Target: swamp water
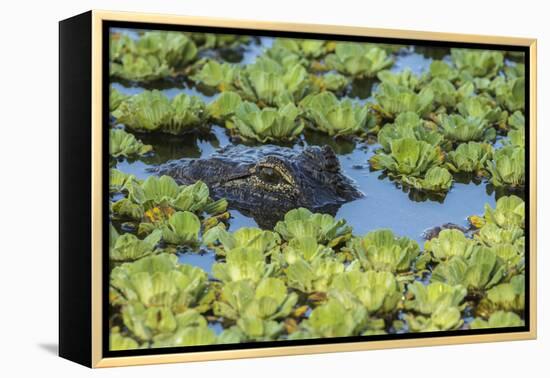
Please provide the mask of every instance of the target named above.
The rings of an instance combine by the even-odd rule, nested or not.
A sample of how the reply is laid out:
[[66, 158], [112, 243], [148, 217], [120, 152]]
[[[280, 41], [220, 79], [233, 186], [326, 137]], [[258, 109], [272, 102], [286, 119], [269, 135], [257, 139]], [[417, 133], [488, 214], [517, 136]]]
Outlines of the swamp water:
[[[307, 129], [293, 147], [299, 150], [308, 145], [330, 145], [335, 151], [345, 174], [354, 180], [364, 197], [342, 205], [334, 216], [338, 219], [343, 218], [352, 227], [355, 235], [361, 236], [375, 229], [388, 228], [398, 235], [405, 236], [417, 241], [422, 249], [424, 242], [423, 233], [427, 229], [447, 223], [468, 227], [467, 217], [476, 214], [482, 214], [486, 203], [494, 207], [497, 195], [486, 182], [474, 182], [456, 177], [452, 188], [444, 198], [432, 198], [403, 189], [379, 171], [370, 171], [368, 160], [379, 146], [358, 141], [336, 141], [325, 135]], [[209, 135], [186, 135], [182, 136], [135, 134], [143, 143], [152, 145], [154, 152], [152, 156], [129, 160], [119, 160], [114, 167], [126, 173], [133, 174], [140, 179], [145, 179], [151, 174], [148, 169], [174, 159], [189, 158], [207, 158], [218, 149], [234, 143], [230, 139], [226, 129], [214, 124]], [[449, 60], [447, 49], [426, 49], [410, 47], [401, 50], [397, 55], [392, 71], [398, 72], [407, 68], [418, 74], [426, 72], [433, 58]], [[146, 89], [158, 89], [171, 98], [182, 92], [200, 97], [208, 103], [218, 96], [196, 87], [191, 83], [174, 81], [157, 85], [148, 85]], [[199, 253], [192, 251], [180, 251], [179, 262], [200, 267], [210, 274], [216, 258], [214, 252], [204, 249]], [[370, 100], [379, 82], [371, 79], [354, 82], [344, 96], [363, 104]], [[235, 61], [247, 64], [252, 63], [263, 50], [271, 46], [272, 38], [260, 37], [241, 52], [241, 59]], [[257, 226], [255, 220], [230, 207], [229, 230]], [[111, 86], [125, 95], [138, 94], [146, 88], [115, 82]], [[223, 330], [222, 324], [214, 322], [209, 325], [217, 334]]]
[[[467, 217], [474, 214], [481, 214], [486, 203], [494, 206], [496, 199], [485, 183], [460, 183], [455, 181], [452, 188], [444, 198], [427, 198], [400, 188], [380, 171], [370, 171], [368, 161], [378, 146], [352, 141], [335, 141], [328, 136], [307, 130], [304, 138], [295, 143], [295, 148], [300, 149], [308, 145], [331, 145], [335, 151], [345, 174], [354, 180], [358, 188], [366, 195], [362, 198], [345, 204], [336, 212], [336, 218], [343, 218], [352, 226], [355, 235], [363, 235], [374, 229], [385, 228], [392, 229], [396, 234], [416, 240], [422, 248], [424, 241], [422, 234], [426, 229], [447, 223], [467, 226]], [[219, 148], [232, 144], [224, 127], [213, 125], [211, 134], [202, 136], [190, 135], [178, 136], [137, 134], [138, 138], [146, 144], [151, 144], [155, 152], [153, 156], [131, 161], [124, 160], [117, 163], [116, 168], [126, 173], [130, 173], [141, 179], [147, 178], [150, 174], [147, 169], [174, 159], [187, 158], [206, 158]], [[413, 47], [398, 53], [392, 71], [398, 72], [407, 68], [418, 74], [426, 72], [433, 58], [415, 52]], [[182, 92], [201, 97], [207, 102], [212, 101], [217, 95], [206, 94], [190, 84], [175, 83], [172, 87], [164, 82], [160, 90], [170, 98]], [[376, 80], [363, 80], [352, 84], [347, 96], [363, 104], [372, 97], [372, 91], [376, 89], [377, 84]], [[215, 259], [214, 254], [209, 252], [201, 253], [188, 252], [180, 254], [180, 262], [198, 266], [210, 272]], [[261, 37], [256, 43], [252, 43], [243, 53], [241, 63], [250, 64], [265, 49], [269, 48], [272, 42], [271, 38]], [[229, 222], [229, 230], [235, 230], [241, 227], [253, 227], [258, 225], [254, 220], [229, 207], [232, 217]], [[114, 83], [111, 85], [123, 94], [132, 95], [140, 93], [144, 88]], [[445, 54], [445, 48], [437, 52], [440, 56]]]

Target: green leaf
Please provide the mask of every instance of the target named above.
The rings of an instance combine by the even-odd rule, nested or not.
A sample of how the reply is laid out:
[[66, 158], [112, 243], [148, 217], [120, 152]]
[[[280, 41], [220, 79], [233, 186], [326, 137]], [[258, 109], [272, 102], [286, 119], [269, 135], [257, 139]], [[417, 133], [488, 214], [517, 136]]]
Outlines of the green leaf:
[[525, 275], [519, 275], [513, 277], [510, 282], [497, 285], [487, 291], [487, 299], [493, 306], [495, 308], [508, 311], [523, 311], [525, 307]]
[[126, 36], [112, 36], [110, 43], [110, 75], [121, 79], [145, 82], [175, 76], [177, 72], [193, 61], [197, 54], [197, 49], [194, 43], [183, 32], [153, 31], [147, 31], [136, 42]]
[[129, 129], [142, 132], [162, 132], [170, 134], [181, 134], [194, 131], [206, 127], [207, 114], [205, 104], [200, 98], [182, 93], [178, 94], [171, 100], [158, 90], [150, 91], [146, 90], [136, 95], [132, 96], [122, 103], [112, 115], [117, 118], [118, 122], [123, 124]]
[[393, 312], [396, 308], [397, 304], [401, 298], [401, 291], [397, 282], [393, 274], [389, 272], [377, 272], [373, 271], [361, 272], [357, 270], [353, 270], [337, 275], [334, 279], [331, 285], [331, 290], [335, 290], [339, 292], [348, 291], [355, 295], [360, 302], [365, 306], [369, 313], [386, 313]]
[[444, 261], [456, 256], [467, 258], [471, 255], [475, 248], [475, 242], [472, 240], [467, 238], [461, 231], [454, 229], [446, 229], [441, 231], [437, 237], [427, 241], [424, 246], [425, 251], [431, 253], [436, 260], [440, 261]]
[[290, 103], [278, 109], [270, 108], [264, 108], [260, 110], [254, 103], [246, 102], [238, 106], [232, 119], [230, 128], [234, 129], [241, 137], [247, 140], [255, 140], [262, 143], [270, 141], [289, 141], [298, 137], [302, 132], [304, 125], [298, 117], [300, 111], [296, 106]]
[[265, 258], [261, 250], [250, 248], [240, 247], [227, 251], [225, 263], [215, 263], [212, 268], [212, 273], [214, 277], [225, 283], [229, 282], [249, 279], [253, 282], [259, 282], [261, 279], [270, 275], [271, 271], [270, 267], [266, 263]]
[[525, 149], [522, 147], [517, 147], [510, 145], [496, 150], [492, 160], [488, 163], [487, 168], [491, 174], [491, 181], [494, 186], [499, 187], [508, 187], [513, 188], [525, 186]]
[[324, 92], [306, 97], [299, 105], [304, 109], [305, 115], [309, 122], [308, 124], [312, 129], [324, 132], [331, 136], [337, 136], [366, 133], [368, 113], [367, 107], [358, 104], [354, 104], [350, 99], [339, 101], [333, 92]]
[[110, 248], [110, 260], [119, 262], [122, 261], [131, 261], [136, 260], [153, 253], [156, 245], [157, 245], [161, 238], [161, 231], [155, 231], [143, 240], [138, 239], [135, 235], [127, 233], [117, 237], [112, 248]]
[[471, 290], [484, 290], [490, 288], [498, 283], [504, 278], [506, 271], [506, 266], [499, 261], [495, 252], [489, 248], [483, 247], [477, 247], [468, 259], [460, 256], [456, 256], [445, 262], [440, 263], [433, 271], [433, 280], [440, 281], [455, 285], [459, 284]]
[[330, 68], [335, 69], [343, 74], [358, 77], [374, 77], [380, 71], [393, 65], [393, 59], [387, 55], [386, 51], [377, 47], [370, 45], [361, 43], [339, 42], [336, 45], [334, 54], [328, 55], [325, 60], [327, 64]]
[[152, 146], [144, 144], [133, 135], [128, 133], [121, 129], [110, 129], [109, 142], [109, 152], [111, 156], [116, 158], [122, 156], [126, 157], [130, 157], [134, 155], [142, 156], [152, 151]]
[[443, 308], [459, 308], [465, 297], [467, 292], [466, 288], [460, 285], [456, 285], [452, 286], [441, 282], [433, 282], [425, 286], [420, 282], [416, 281], [408, 286], [408, 293], [414, 297], [405, 302], [405, 307], [408, 309], [412, 309], [422, 314], [430, 315]]
[[419, 86], [421, 81], [420, 77], [414, 74], [409, 68], [405, 68], [405, 69], [399, 72], [393, 72], [389, 70], [380, 71], [377, 75], [378, 79], [383, 83], [391, 83], [391, 84], [407, 88], [412, 90], [416, 90]]
[[304, 293], [327, 292], [334, 277], [343, 272], [345, 268], [343, 263], [333, 258], [318, 258], [308, 262], [300, 258], [289, 265], [286, 271], [287, 280], [289, 287], [297, 289]]
[[494, 210], [487, 203], [485, 206], [485, 212], [484, 217], [487, 223], [492, 223], [502, 228], [507, 229], [514, 227], [519, 227], [523, 229], [525, 226], [525, 204], [522, 199], [514, 195], [510, 196], [505, 196], [498, 199]]
[[414, 138], [414, 139], [426, 142], [433, 146], [438, 146], [443, 139], [440, 133], [437, 132], [426, 127], [423, 120], [414, 112], [406, 112], [398, 115], [393, 124], [385, 124], [379, 132], [378, 135], [378, 142], [386, 153], [391, 152], [391, 144], [392, 140], [407, 138]]
[[434, 166], [438, 165], [443, 161], [443, 156], [440, 149], [425, 142], [411, 138], [391, 139], [390, 146], [391, 153], [385, 153], [379, 150], [370, 160], [371, 167], [376, 170], [383, 169], [387, 170], [395, 176], [404, 176], [421, 177], [425, 175], [428, 170]]
[[356, 238], [351, 241], [351, 251], [354, 257], [360, 262], [364, 269], [369, 270], [396, 272], [405, 272], [410, 270], [413, 262], [418, 255], [420, 250], [418, 245], [415, 241], [405, 237], [397, 237], [390, 229], [383, 229], [372, 231], [366, 235], [362, 239]]
[[242, 102], [241, 98], [236, 92], [227, 91], [220, 94], [214, 101], [210, 102], [207, 106], [207, 111], [210, 116], [214, 119], [220, 121], [224, 121], [228, 119], [235, 114], [236, 109], [240, 106]]
[[484, 143], [470, 142], [461, 144], [455, 150], [450, 152], [447, 154], [448, 166], [453, 172], [464, 172], [480, 174], [484, 170], [486, 162], [492, 158], [493, 153], [493, 149], [490, 144]]
[[456, 114], [443, 116], [441, 127], [445, 138], [453, 142], [457, 142], [461, 143], [473, 141], [487, 141], [494, 140], [496, 136], [496, 130], [489, 126], [484, 118], [470, 117], [463, 117]]
[[155, 336], [152, 348], [180, 346], [187, 346], [208, 345], [215, 344], [217, 339], [214, 331], [208, 327], [206, 320], [197, 312], [193, 310], [189, 310], [181, 314], [176, 315], [175, 322], [177, 325], [175, 330]]
[[209, 60], [206, 64], [202, 66], [201, 70], [196, 74], [191, 76], [191, 79], [196, 82], [204, 84], [211, 87], [216, 87], [221, 90], [226, 90], [231, 89], [236, 78], [238, 70], [238, 66], [227, 63], [220, 63], [214, 60]]
[[201, 225], [200, 221], [196, 215], [188, 211], [184, 211], [182, 212], [177, 212], [170, 216], [167, 224], [162, 227], [162, 238], [166, 243], [178, 245], [196, 245], [199, 241], [199, 234]]
[[458, 69], [458, 70], [474, 77], [486, 77], [490, 78], [495, 76], [504, 66], [504, 56], [502, 52], [497, 51], [481, 50], [459, 49], [453, 48], [451, 51], [451, 59]]
[[389, 82], [386, 82], [381, 84], [374, 96], [376, 101], [375, 110], [379, 111], [384, 118], [394, 118], [401, 113], [408, 112], [413, 112], [422, 117], [432, 110], [434, 97], [434, 93], [432, 89], [425, 87], [418, 93], [407, 88], [396, 85]]
[[488, 322], [480, 318], [476, 318], [470, 325], [470, 329], [500, 328], [509, 327], [520, 327], [525, 324], [523, 320], [515, 313], [502, 311], [497, 311], [489, 317]]
[[308, 236], [314, 237], [318, 242], [323, 243], [330, 247], [351, 237], [351, 228], [347, 226], [345, 220], [335, 220], [330, 214], [324, 214], [312, 213], [307, 209], [301, 208], [291, 210], [284, 215], [284, 220], [277, 223], [274, 229], [277, 232], [286, 240]]
[[305, 338], [313, 338], [344, 337], [358, 335], [367, 322], [367, 310], [363, 307], [359, 307], [353, 311], [346, 307], [340, 302], [336, 300], [331, 300], [326, 303], [315, 308], [308, 319], [303, 321], [300, 326], [304, 330], [291, 335], [292, 339]]
[[403, 183], [404, 183], [416, 189], [421, 190], [432, 192], [447, 192], [451, 187], [453, 180], [452, 176], [446, 168], [434, 166], [429, 169], [428, 170], [423, 178], [407, 177], [403, 177]]

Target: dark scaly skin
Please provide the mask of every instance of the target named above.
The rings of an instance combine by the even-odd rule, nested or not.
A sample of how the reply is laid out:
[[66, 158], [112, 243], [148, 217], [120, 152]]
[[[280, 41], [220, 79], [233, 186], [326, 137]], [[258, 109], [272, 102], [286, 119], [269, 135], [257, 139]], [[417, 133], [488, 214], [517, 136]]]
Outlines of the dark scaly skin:
[[164, 164], [154, 169], [156, 174], [172, 176], [179, 184], [191, 184], [201, 179], [209, 186], [211, 195], [214, 199], [225, 198], [230, 202], [230, 207], [238, 210], [247, 215], [252, 216], [261, 227], [271, 228], [289, 210], [300, 207], [304, 207], [314, 211], [334, 214], [342, 204], [364, 196], [344, 174], [334, 151], [328, 146], [310, 146], [300, 150], [269, 145], [259, 147], [227, 146], [206, 159], [181, 159]]

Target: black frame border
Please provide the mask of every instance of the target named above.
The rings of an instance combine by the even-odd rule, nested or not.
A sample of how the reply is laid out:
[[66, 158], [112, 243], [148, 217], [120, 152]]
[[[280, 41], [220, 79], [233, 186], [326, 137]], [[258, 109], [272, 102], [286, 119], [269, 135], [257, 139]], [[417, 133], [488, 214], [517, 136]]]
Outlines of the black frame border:
[[[529, 46], [457, 42], [435, 41], [418, 39], [379, 37], [301, 32], [279, 31], [260, 29], [234, 28], [190, 25], [178, 25], [142, 22], [103, 20], [102, 25], [102, 137], [102, 209], [103, 213], [102, 236], [102, 302], [102, 358], [138, 356], [144, 356], [185, 353], [256, 349], [278, 347], [294, 347], [312, 345], [325, 345], [377, 341], [421, 339], [442, 337], [484, 335], [523, 332], [528, 333], [531, 329], [530, 296], [531, 292], [530, 283], [530, 248], [531, 180], [530, 160], [531, 142], [530, 138], [531, 120], [529, 115], [533, 106], [530, 96], [531, 90], [531, 58]], [[196, 32], [276, 37], [322, 39], [342, 41], [381, 43], [411, 45], [431, 47], [465, 48], [491, 50], [524, 52], [525, 56], [525, 74], [526, 78], [525, 97], [526, 130], [525, 167], [526, 171], [525, 200], [525, 251], [525, 277], [525, 325], [521, 327], [447, 331], [347, 337], [255, 342], [182, 347], [170, 347], [116, 351], [109, 350], [109, 304], [104, 301], [109, 298], [109, 275], [104, 273], [110, 271], [109, 262], [109, 197], [104, 194], [109, 192], [109, 90], [110, 86], [109, 63], [109, 28], [118, 28]]]

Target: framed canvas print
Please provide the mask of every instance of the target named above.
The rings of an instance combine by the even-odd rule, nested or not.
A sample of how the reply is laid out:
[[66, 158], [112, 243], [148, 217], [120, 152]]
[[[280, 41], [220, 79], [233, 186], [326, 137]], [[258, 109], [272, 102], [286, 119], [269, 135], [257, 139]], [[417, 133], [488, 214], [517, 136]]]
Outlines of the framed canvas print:
[[536, 338], [536, 40], [526, 39], [319, 25], [292, 24], [93, 11], [60, 22], [60, 356], [88, 366], [97, 367], [233, 358], [526, 339]]

